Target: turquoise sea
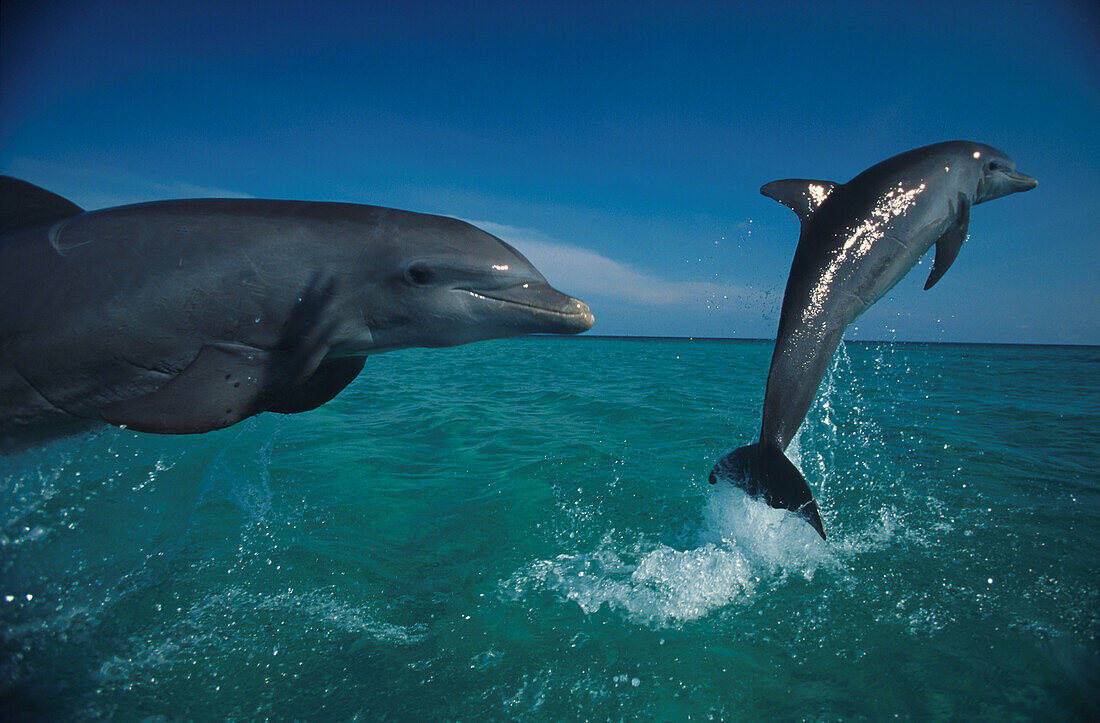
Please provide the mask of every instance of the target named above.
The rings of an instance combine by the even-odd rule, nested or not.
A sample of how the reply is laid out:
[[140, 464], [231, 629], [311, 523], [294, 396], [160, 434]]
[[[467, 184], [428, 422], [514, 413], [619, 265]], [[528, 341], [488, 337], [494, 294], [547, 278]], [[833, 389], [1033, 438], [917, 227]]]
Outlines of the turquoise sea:
[[791, 452], [817, 496], [829, 539], [823, 543], [804, 521], [705, 480], [712, 464], [725, 451], [755, 439], [771, 342], [528, 337], [440, 350], [408, 350], [370, 358], [360, 378], [334, 402], [298, 416], [264, 415], [218, 433], [164, 438], [111, 429], [0, 459], [0, 704], [8, 720], [760, 720], [765, 719], [1070, 720], [1100, 717], [1100, 348], [882, 344], [843, 345]]

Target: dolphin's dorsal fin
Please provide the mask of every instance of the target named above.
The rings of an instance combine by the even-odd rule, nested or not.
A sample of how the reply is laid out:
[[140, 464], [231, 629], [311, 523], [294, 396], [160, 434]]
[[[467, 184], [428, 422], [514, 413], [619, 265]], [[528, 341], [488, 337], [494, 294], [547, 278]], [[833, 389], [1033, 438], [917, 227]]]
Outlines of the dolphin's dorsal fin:
[[72, 217], [83, 212], [82, 208], [62, 197], [32, 184], [9, 176], [0, 176], [0, 233], [26, 226], [49, 223]]
[[791, 208], [803, 222], [813, 214], [821, 204], [833, 191], [839, 184], [828, 181], [808, 179], [785, 179], [771, 182], [763, 186], [760, 190], [762, 194], [775, 200]]
[[970, 217], [971, 202], [967, 196], [959, 193], [956, 211], [956, 219], [940, 237], [935, 242], [936, 250], [932, 269], [924, 287], [925, 290], [930, 289], [946, 272], [957, 256], [967, 236]]

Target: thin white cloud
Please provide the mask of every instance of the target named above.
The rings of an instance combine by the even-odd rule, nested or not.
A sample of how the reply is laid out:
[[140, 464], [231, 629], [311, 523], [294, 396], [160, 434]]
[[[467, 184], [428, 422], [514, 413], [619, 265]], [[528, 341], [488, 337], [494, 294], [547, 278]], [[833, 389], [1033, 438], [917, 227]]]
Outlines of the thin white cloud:
[[524, 229], [491, 222], [469, 221], [475, 225], [511, 244], [532, 262], [556, 288], [583, 298], [600, 297], [646, 306], [701, 305], [716, 311], [727, 303], [745, 299], [751, 293], [745, 288], [708, 281], [677, 281], [664, 279], [587, 249], [562, 243], [532, 229]]

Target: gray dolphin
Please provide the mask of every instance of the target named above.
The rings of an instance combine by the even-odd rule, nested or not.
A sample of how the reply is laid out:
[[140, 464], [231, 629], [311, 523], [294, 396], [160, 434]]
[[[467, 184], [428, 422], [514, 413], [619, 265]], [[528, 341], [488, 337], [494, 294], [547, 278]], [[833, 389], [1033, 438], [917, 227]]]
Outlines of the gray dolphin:
[[772, 506], [799, 512], [824, 539], [825, 535], [814, 497], [802, 475], [784, 453], [809, 409], [846, 327], [894, 286], [934, 244], [937, 252], [925, 288], [935, 285], [954, 261], [967, 235], [972, 205], [1036, 187], [1037, 180], [1016, 171], [1014, 161], [998, 149], [978, 143], [954, 140], [915, 149], [879, 163], [844, 184], [805, 179], [780, 180], [762, 186], [761, 193], [790, 207], [799, 216], [802, 226], [782, 304], [781, 316], [767, 383], [759, 442], [733, 451], [718, 461], [710, 475], [711, 484], [720, 476], [732, 480], [751, 494], [762, 497]]
[[461, 220], [365, 205], [249, 199], [173, 200], [86, 212], [61, 197], [12, 177], [0, 177], [0, 449], [13, 449], [107, 422], [147, 433], [197, 433], [226, 427], [263, 411], [292, 413], [310, 410], [330, 400], [358, 375], [368, 355], [409, 347], [439, 347], [530, 333], [577, 333], [589, 329], [594, 319], [585, 303], [556, 291], [520, 253], [499, 239]]

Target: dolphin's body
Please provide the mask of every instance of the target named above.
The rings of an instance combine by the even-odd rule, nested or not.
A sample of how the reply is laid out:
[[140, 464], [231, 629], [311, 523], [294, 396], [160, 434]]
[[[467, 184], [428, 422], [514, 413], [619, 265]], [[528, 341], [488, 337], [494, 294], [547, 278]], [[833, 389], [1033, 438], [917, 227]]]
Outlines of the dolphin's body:
[[709, 477], [712, 484], [719, 475], [730, 479], [775, 507], [800, 512], [821, 536], [825, 536], [818, 509], [806, 481], [784, 453], [811, 406], [823, 376], [848, 325], [887, 292], [935, 245], [936, 255], [925, 289], [937, 283], [956, 257], [967, 235], [971, 205], [1035, 187], [1037, 181], [1015, 170], [1015, 162], [999, 150], [976, 142], [952, 141], [915, 149], [873, 166], [845, 184], [803, 179], [778, 180], [763, 186], [760, 192], [792, 208], [803, 223], [785, 292], [775, 346], [767, 382], [759, 443], [735, 450], [719, 461]]
[[556, 291], [522, 255], [496, 237], [456, 219], [362, 205], [246, 199], [180, 200], [148, 203], [87, 212], [58, 196], [15, 178], [0, 178], [0, 449], [15, 449], [105, 422], [146, 432], [195, 433], [221, 428], [263, 411], [290, 413], [312, 409], [331, 399], [357, 376], [367, 355], [413, 346], [436, 347], [537, 332], [574, 333], [588, 329], [594, 320], [586, 304]]

